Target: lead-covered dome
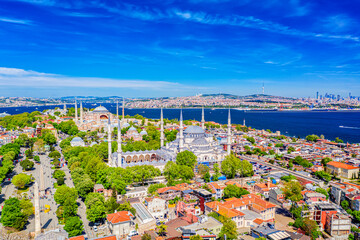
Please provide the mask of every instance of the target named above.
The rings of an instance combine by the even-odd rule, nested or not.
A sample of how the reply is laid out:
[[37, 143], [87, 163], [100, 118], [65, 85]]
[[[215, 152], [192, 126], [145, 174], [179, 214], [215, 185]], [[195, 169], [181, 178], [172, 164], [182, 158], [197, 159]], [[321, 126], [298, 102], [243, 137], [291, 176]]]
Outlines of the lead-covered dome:
[[190, 126], [186, 128], [184, 132], [187, 134], [203, 134], [206, 132], [199, 126]]
[[101, 106], [96, 107], [93, 111], [94, 112], [108, 112], [108, 111], [105, 107]]

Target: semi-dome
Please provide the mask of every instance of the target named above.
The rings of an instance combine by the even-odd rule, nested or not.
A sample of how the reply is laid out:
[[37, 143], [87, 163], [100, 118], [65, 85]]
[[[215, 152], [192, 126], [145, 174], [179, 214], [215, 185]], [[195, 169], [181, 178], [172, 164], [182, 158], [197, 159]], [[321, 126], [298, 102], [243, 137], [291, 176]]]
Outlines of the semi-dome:
[[128, 131], [136, 131], [136, 127], [135, 129], [132, 125], [132, 127], [130, 127]]
[[131, 125], [128, 123], [124, 123], [122, 127], [125, 128], [129, 127]]
[[74, 137], [71, 142], [83, 142], [83, 140], [79, 137]]
[[187, 134], [202, 134], [206, 132], [199, 126], [190, 126], [186, 128], [184, 132]]
[[202, 146], [209, 145], [209, 144], [205, 138], [198, 138], [194, 140], [194, 142], [193, 140], [191, 144], [197, 146]]
[[94, 112], [108, 112], [108, 111], [105, 107], [101, 106], [96, 107], [93, 111]]
[[147, 131], [146, 130], [142, 130], [140, 133], [140, 135], [147, 135]]

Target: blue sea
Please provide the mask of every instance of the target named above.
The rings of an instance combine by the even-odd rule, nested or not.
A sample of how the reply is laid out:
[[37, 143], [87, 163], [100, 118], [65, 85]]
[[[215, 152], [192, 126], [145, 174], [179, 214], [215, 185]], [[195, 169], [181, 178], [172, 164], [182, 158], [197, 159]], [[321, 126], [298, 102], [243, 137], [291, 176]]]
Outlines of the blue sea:
[[[334, 111], [326, 112], [304, 111], [241, 111], [232, 109], [231, 112], [232, 123], [238, 124], [242, 124], [245, 118], [246, 125], [258, 129], [269, 129], [272, 131], [278, 131], [287, 136], [304, 137], [311, 134], [321, 135], [322, 133], [327, 139], [334, 140], [337, 136], [345, 142], [354, 143], [360, 143], [360, 112], [356, 111]], [[228, 109], [205, 109], [205, 120], [217, 122], [223, 124], [227, 123]], [[6, 112], [10, 114], [18, 114], [24, 112], [40, 111], [51, 108], [60, 107], [64, 106], [40, 106], [38, 107], [22, 107], [0, 108], [0, 112]], [[160, 116], [160, 109], [125, 109], [125, 115], [132, 115], [139, 114], [149, 118], [158, 119]], [[184, 120], [201, 120], [201, 109], [183, 109], [183, 116]], [[180, 109], [164, 109], [164, 118], [174, 119], [180, 116]], [[116, 113], [116, 104], [105, 104], [103, 106], [113, 113]], [[94, 108], [100, 104], [82, 104], [87, 108]], [[73, 108], [73, 105], [66, 105]], [[119, 112], [121, 115], [121, 108]]]

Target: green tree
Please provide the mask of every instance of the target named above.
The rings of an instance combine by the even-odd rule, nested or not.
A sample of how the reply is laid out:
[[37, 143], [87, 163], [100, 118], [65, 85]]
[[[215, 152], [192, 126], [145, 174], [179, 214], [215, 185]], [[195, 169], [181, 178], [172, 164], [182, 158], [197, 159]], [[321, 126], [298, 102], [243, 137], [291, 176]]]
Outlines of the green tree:
[[325, 167], [328, 165], [326, 164], [332, 161], [332, 159], [328, 157], [326, 157], [321, 160], [321, 164]]
[[329, 194], [328, 193], [325, 189], [319, 188], [318, 187], [315, 191], [319, 193], [324, 194], [326, 197], [327, 200], [329, 198]]
[[301, 193], [302, 189], [302, 187], [298, 181], [290, 181], [285, 184], [283, 189], [282, 189], [286, 199], [288, 199], [292, 201], [292, 203], [294, 203], [301, 200], [303, 197]]
[[343, 143], [344, 141], [338, 137], [336, 137], [335, 142], [338, 143]]
[[198, 167], [198, 173], [200, 174], [201, 178], [205, 178], [204, 177], [208, 172], [209, 174], [210, 169], [209, 167], [203, 164], [199, 164]]
[[151, 240], [151, 235], [147, 233], [146, 233], [141, 236], [141, 240]]
[[34, 207], [32, 203], [29, 199], [21, 199], [20, 202], [20, 206], [22, 213], [26, 215], [28, 217], [34, 214], [34, 209], [33, 209]]
[[218, 181], [218, 180], [221, 175], [219, 165], [218, 163], [215, 163], [213, 167], [214, 174], [213, 177], [213, 181]]
[[239, 198], [244, 195], [249, 194], [249, 192], [243, 188], [239, 187], [235, 185], [229, 185], [225, 187], [224, 192], [224, 198], [230, 198], [234, 197]]
[[73, 199], [67, 198], [69, 199], [66, 199], [63, 205], [63, 218], [65, 218], [65, 219], [69, 217], [76, 216], [78, 208], [76, 201], [71, 200]]
[[80, 197], [85, 198], [86, 198], [87, 194], [93, 191], [94, 186], [94, 182], [88, 177], [80, 180], [75, 186], [78, 192]]
[[236, 157], [232, 154], [230, 155], [225, 157], [221, 164], [221, 169], [223, 173], [224, 173], [227, 178], [234, 178], [237, 171], [241, 163], [240, 163], [241, 161]]
[[57, 159], [61, 157], [61, 155], [58, 151], [54, 151], [50, 153], [49, 152], [49, 157], [55, 159]]
[[316, 173], [315, 171], [315, 176], [316, 176], [321, 179], [327, 182], [331, 181], [332, 177], [331, 174], [328, 173], [324, 171], [317, 171]]
[[34, 161], [39, 162], [40, 162], [40, 157], [39, 156], [35, 156], [33, 157]]
[[78, 199], [78, 194], [75, 188], [71, 188], [65, 185], [58, 187], [54, 195], [54, 199], [56, 203], [62, 205], [65, 203], [66, 199], [70, 199], [71, 201], [76, 202], [77, 197]]
[[190, 239], [191, 240], [203, 240], [203, 238], [199, 235], [193, 235], [195, 236], [191, 236]]
[[181, 165], [185, 165], [191, 167], [193, 170], [197, 162], [197, 158], [195, 154], [187, 150], [184, 151], [179, 153], [178, 152], [176, 159], [176, 164]]
[[31, 161], [27, 159], [24, 159], [26, 160], [20, 162], [20, 166], [24, 169], [23, 170], [27, 171], [32, 169], [34, 166], [34, 162]]
[[104, 204], [104, 202], [98, 201], [95, 202], [95, 203], [90, 206], [90, 208], [87, 208], [86, 212], [87, 216], [87, 219], [92, 222], [95, 222], [106, 217], [106, 210]]
[[53, 174], [53, 177], [56, 179], [60, 178], [64, 178], [65, 176], [65, 172], [61, 170], [55, 170]]
[[27, 217], [25, 213], [23, 213], [20, 204], [20, 200], [16, 198], [10, 198], [6, 200], [5, 199], [5, 203], [1, 213], [1, 217], [0, 221], [3, 225], [3, 226], [15, 228], [17, 230], [22, 230], [24, 227], [27, 220]]
[[82, 234], [83, 230], [83, 224], [79, 217], [77, 216], [73, 216], [75, 217], [70, 217], [66, 219], [65, 223], [64, 230], [68, 232], [69, 236], [69, 237], [73, 237]]
[[17, 188], [22, 189], [28, 184], [32, 182], [31, 177], [32, 176], [22, 173], [19, 174], [13, 177], [12, 181], [11, 181]]
[[159, 235], [160, 236], [165, 236], [167, 232], [167, 225], [163, 224], [161, 224], [161, 225], [157, 227], [157, 232]]
[[306, 135], [306, 140], [312, 142], [316, 142], [319, 138], [320, 140], [319, 136], [315, 135], [308, 135], [307, 137]]
[[224, 240], [226, 234], [226, 239], [233, 240], [233, 239], [237, 239], [238, 235], [236, 223], [232, 220], [228, 218], [224, 218], [222, 221], [223, 225], [223, 227], [222, 227], [219, 235], [220, 237], [220, 239]]
[[342, 202], [341, 200], [341, 205], [343, 209], [347, 210], [348, 209], [350, 205], [348, 201], [347, 200], [343, 200]]

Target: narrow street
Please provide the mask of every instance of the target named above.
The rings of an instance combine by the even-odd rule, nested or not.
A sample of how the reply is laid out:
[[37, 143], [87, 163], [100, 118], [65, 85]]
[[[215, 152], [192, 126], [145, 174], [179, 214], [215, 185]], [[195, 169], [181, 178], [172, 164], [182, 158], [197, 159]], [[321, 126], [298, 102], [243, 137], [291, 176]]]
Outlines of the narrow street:
[[[78, 198], [77, 202], [79, 207], [78, 210], [78, 214], [83, 222], [85, 233], [90, 239], [90, 237], [94, 237], [96, 236], [89, 224], [90, 223], [86, 217], [86, 207], [84, 203], [82, 202], [80, 198]], [[70, 171], [66, 164], [63, 168], [62, 166], [62, 169], [65, 173], [65, 184], [69, 187], [73, 188], [74, 186], [74, 184], [71, 178]], [[55, 149], [61, 153], [61, 158], [63, 158], [63, 157], [60, 146]]]

